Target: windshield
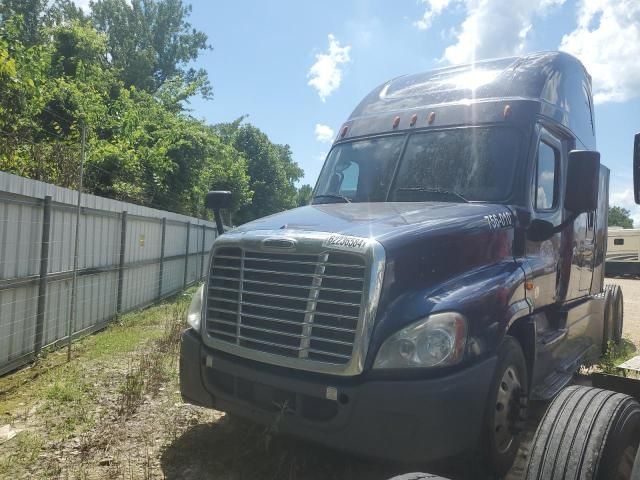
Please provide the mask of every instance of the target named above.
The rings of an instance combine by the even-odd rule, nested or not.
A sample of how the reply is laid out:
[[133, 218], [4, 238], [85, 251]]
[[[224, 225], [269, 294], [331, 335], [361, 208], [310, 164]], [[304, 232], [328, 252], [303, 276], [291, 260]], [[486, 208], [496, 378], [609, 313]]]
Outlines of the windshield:
[[515, 129], [504, 127], [476, 127], [427, 132], [414, 134], [409, 138], [404, 154], [399, 159], [406, 137], [400, 136], [384, 137], [337, 145], [328, 157], [316, 187], [313, 203], [408, 201], [498, 201], [506, 198], [510, 192], [518, 153], [519, 135]]

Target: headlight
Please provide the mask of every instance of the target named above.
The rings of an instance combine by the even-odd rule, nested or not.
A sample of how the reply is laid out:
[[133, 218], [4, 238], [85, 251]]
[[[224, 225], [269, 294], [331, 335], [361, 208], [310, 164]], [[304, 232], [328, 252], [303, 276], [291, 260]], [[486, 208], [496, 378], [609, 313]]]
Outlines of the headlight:
[[191, 301], [188, 312], [187, 318], [187, 322], [192, 328], [198, 332], [200, 331], [202, 309], [203, 303], [203, 299], [204, 285], [202, 285], [194, 294]]
[[465, 317], [455, 312], [447, 312], [434, 314], [426, 318], [414, 323], [390, 336], [381, 346], [374, 363], [374, 368], [383, 369], [414, 367], [441, 367], [453, 365], [460, 362], [463, 358], [467, 336], [467, 323]]

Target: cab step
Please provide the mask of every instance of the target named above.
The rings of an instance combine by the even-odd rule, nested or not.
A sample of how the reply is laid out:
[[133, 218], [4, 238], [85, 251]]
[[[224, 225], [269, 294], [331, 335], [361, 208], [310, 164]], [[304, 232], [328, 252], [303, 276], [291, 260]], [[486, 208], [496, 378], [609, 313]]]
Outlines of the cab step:
[[566, 386], [572, 381], [573, 373], [562, 371], [556, 371], [547, 376], [542, 382], [533, 389], [531, 396], [531, 400], [541, 400], [545, 401], [551, 399], [563, 389]]

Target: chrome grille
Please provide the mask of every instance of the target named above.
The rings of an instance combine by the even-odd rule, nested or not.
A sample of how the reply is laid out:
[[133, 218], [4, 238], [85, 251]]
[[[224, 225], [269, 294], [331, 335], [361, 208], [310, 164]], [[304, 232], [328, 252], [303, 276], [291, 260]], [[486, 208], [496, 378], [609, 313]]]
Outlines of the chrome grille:
[[214, 250], [208, 288], [206, 329], [209, 336], [227, 343], [272, 354], [335, 364], [347, 364], [352, 356], [362, 306], [365, 276], [365, 261], [362, 256], [350, 253], [334, 252], [317, 254], [271, 253], [248, 251], [239, 247], [221, 247]]

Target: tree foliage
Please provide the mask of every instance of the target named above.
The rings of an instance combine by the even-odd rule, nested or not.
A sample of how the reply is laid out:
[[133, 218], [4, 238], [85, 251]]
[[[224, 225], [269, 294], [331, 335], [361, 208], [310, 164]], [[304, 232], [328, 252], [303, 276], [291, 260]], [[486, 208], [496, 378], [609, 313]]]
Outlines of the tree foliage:
[[307, 184], [304, 184], [298, 189], [296, 203], [298, 207], [308, 205], [311, 201], [312, 191], [313, 189], [311, 185]]
[[201, 51], [209, 48], [206, 34], [192, 28], [187, 19], [191, 11], [191, 6], [183, 4], [181, 0], [97, 0], [91, 3], [91, 18], [96, 28], [107, 35], [107, 50], [111, 65], [117, 69], [125, 85], [153, 93], [169, 80], [179, 78], [187, 84], [198, 86], [200, 93], [207, 95], [211, 94], [206, 72], [186, 67], [190, 62], [196, 59]]
[[213, 188], [233, 191], [234, 222], [245, 221], [299, 204], [295, 183], [304, 173], [293, 160], [288, 146], [274, 144], [256, 127], [238, 120], [230, 124], [211, 126], [188, 115], [182, 106], [190, 96], [210, 93], [206, 73], [187, 67], [207, 47], [206, 35], [191, 28], [187, 20], [191, 9], [179, 0], [95, 0], [87, 15], [69, 0], [0, 0], [0, 169], [67, 187], [76, 187], [78, 179], [81, 129], [86, 126], [87, 140], [86, 188], [91, 193], [178, 212], [203, 215], [203, 195]]
[[216, 126], [216, 130], [240, 152], [247, 160], [248, 173], [250, 178], [250, 188], [253, 192], [253, 204], [242, 206], [234, 217], [235, 221], [242, 223], [283, 210], [297, 207], [297, 191], [295, 184], [303, 175], [302, 169], [293, 161], [290, 146], [273, 144], [264, 133], [254, 126], [247, 124], [241, 124], [243, 117], [234, 122]]
[[613, 206], [609, 208], [608, 221], [609, 226], [616, 226], [624, 228], [633, 228], [633, 220], [630, 215], [630, 211], [625, 208], [617, 206]]

